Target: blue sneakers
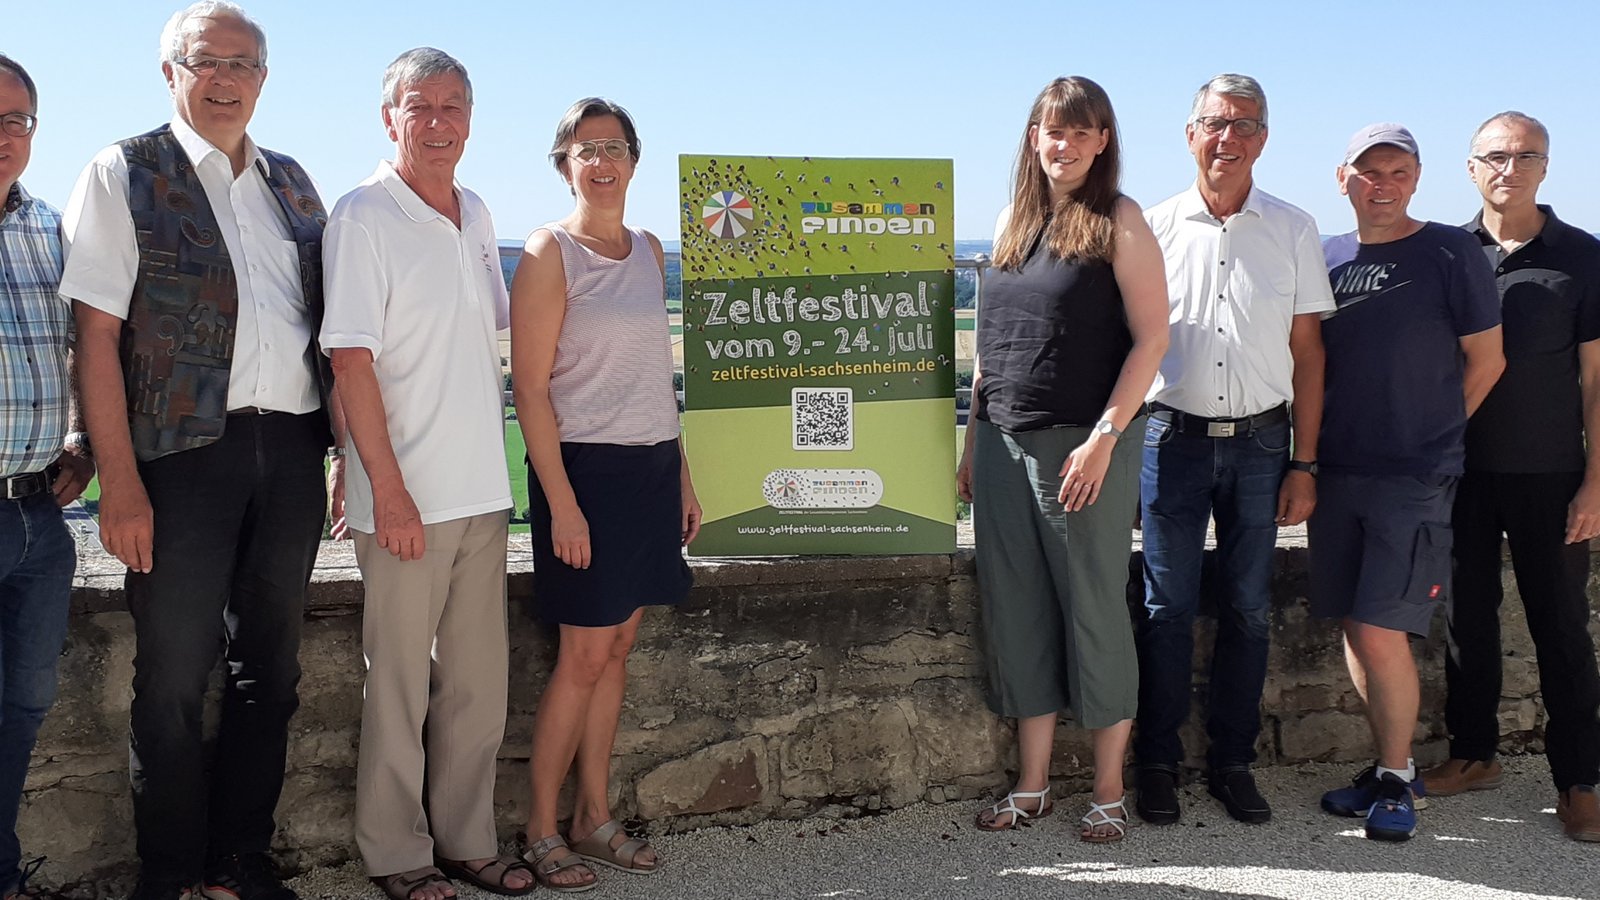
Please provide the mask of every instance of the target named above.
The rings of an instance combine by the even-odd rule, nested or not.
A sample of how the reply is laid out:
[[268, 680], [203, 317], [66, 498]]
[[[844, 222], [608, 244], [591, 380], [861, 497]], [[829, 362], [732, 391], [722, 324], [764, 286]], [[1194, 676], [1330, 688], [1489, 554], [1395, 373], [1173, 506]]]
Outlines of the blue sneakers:
[[[1374, 764], [1361, 772], [1353, 779], [1352, 786], [1326, 792], [1321, 799], [1321, 808], [1330, 814], [1349, 817], [1366, 817], [1381, 797], [1381, 786]], [[1411, 798], [1408, 803], [1414, 821], [1414, 811], [1426, 808], [1427, 804], [1425, 787], [1421, 776], [1407, 785]]]
[[1409, 785], [1392, 773], [1384, 773], [1378, 784], [1379, 797], [1369, 810], [1366, 817], [1366, 835], [1368, 839], [1397, 842], [1409, 840], [1417, 830], [1416, 800]]

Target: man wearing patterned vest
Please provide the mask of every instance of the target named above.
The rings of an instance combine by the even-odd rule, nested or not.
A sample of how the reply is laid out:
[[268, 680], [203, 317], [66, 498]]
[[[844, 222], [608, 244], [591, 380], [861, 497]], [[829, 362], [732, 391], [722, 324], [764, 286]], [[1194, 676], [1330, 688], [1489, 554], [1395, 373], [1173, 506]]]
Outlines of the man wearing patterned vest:
[[[324, 211], [311, 179], [291, 158], [258, 148], [245, 132], [267, 74], [265, 33], [238, 6], [211, 0], [174, 14], [161, 35], [162, 69], [177, 111], [170, 124], [102, 150], [79, 179], [63, 218], [68, 251], [60, 293], [75, 302], [87, 424], [101, 464], [100, 528], [105, 548], [128, 566], [126, 591], [136, 635], [130, 738], [130, 769], [141, 871], [135, 900], [178, 900], [203, 895], [231, 900], [294, 900], [267, 855], [285, 766], [288, 722], [297, 705], [299, 631], [325, 514], [323, 454], [330, 442], [324, 365], [314, 339], [322, 318], [321, 246]], [[203, 697], [221, 645], [226, 663], [220, 725], [209, 760], [202, 745]]]

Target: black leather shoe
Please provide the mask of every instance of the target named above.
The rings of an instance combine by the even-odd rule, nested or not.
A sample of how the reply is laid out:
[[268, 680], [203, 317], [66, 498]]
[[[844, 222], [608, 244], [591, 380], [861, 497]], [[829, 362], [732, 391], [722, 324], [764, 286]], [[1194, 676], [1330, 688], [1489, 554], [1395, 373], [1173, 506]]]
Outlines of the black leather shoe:
[[208, 869], [202, 891], [205, 900], [298, 900], [297, 894], [283, 884], [281, 877], [269, 856], [264, 853], [247, 853], [216, 860]]
[[1181, 809], [1177, 794], [1177, 772], [1168, 769], [1155, 767], [1139, 768], [1137, 779], [1136, 809], [1140, 817], [1149, 824], [1164, 825], [1179, 822]]
[[149, 877], [141, 875], [134, 891], [128, 900], [200, 900], [200, 893], [196, 885], [173, 880]]
[[1213, 771], [1209, 777], [1209, 793], [1221, 801], [1230, 816], [1238, 821], [1249, 824], [1262, 824], [1271, 820], [1271, 808], [1260, 793], [1249, 769], [1244, 766]]

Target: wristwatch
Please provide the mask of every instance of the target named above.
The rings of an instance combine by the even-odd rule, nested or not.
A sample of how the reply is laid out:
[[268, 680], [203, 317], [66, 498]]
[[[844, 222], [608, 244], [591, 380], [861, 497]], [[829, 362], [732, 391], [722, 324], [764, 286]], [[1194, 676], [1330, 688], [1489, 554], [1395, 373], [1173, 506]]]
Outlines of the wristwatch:
[[1291, 460], [1288, 465], [1289, 469], [1293, 470], [1306, 472], [1315, 478], [1318, 474], [1318, 464], [1315, 460], [1309, 461]]
[[1094, 424], [1093, 429], [1101, 434], [1109, 436], [1113, 438], [1120, 438], [1124, 430], [1116, 428], [1112, 422], [1108, 419], [1103, 418]]
[[63, 446], [74, 446], [79, 448], [86, 454], [92, 455], [92, 448], [89, 436], [87, 432], [79, 431], [67, 433], [63, 442]]

